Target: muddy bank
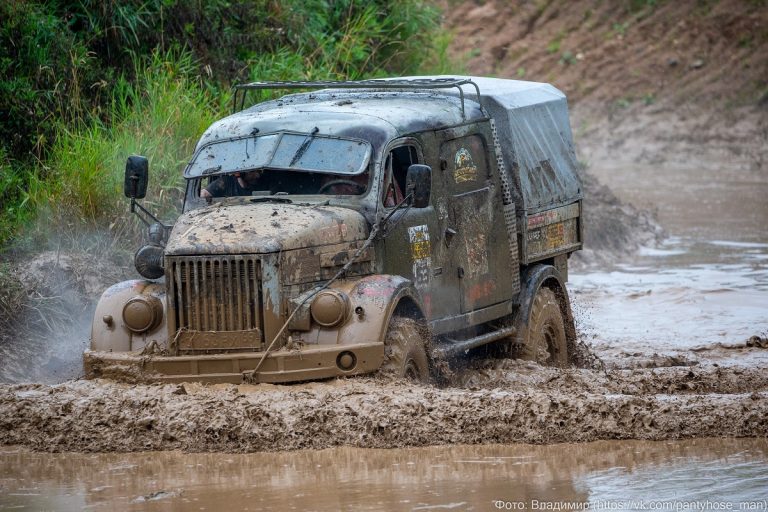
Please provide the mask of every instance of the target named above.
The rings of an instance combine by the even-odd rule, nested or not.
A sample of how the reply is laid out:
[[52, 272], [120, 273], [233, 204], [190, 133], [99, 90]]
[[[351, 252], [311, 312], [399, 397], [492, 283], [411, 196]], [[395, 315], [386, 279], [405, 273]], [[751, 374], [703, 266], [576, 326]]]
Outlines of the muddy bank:
[[244, 452], [323, 448], [341, 445], [380, 448], [449, 444], [582, 442], [604, 439], [671, 439], [710, 436], [762, 437], [768, 435], [768, 379], [764, 368], [715, 367], [622, 370], [604, 373], [587, 370], [559, 370], [504, 363], [501, 368], [471, 372], [476, 378], [464, 381], [466, 387], [442, 389], [363, 379], [283, 386], [124, 385], [103, 381], [79, 381], [50, 386], [40, 384], [0, 386], [0, 444], [21, 445], [44, 451], [117, 451], [168, 450]]

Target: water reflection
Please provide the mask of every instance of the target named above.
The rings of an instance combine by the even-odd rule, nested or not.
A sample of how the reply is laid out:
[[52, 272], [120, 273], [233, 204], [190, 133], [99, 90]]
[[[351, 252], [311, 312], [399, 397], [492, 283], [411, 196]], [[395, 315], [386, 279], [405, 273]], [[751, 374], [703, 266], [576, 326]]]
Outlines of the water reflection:
[[691, 499], [713, 497], [738, 501], [763, 498], [768, 485], [768, 440], [709, 439], [668, 442], [617, 441], [543, 446], [456, 446], [393, 450], [343, 448], [315, 451], [245, 454], [185, 454], [173, 452], [126, 454], [44, 454], [10, 449], [0, 452], [0, 510], [223, 510], [495, 510], [494, 499], [511, 502], [552, 501], [585, 502], [589, 500], [656, 499]]

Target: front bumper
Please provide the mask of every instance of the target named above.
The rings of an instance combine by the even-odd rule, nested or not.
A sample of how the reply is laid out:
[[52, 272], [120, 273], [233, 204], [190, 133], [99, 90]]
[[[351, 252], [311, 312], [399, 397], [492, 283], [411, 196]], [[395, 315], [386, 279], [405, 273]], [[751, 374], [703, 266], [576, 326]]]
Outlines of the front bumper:
[[[381, 342], [368, 344], [337, 345], [270, 352], [256, 375], [250, 376], [263, 356], [263, 352], [256, 352], [177, 356], [142, 355], [135, 352], [104, 352], [87, 350], [84, 354], [85, 378], [105, 378], [133, 382], [157, 382], [174, 383], [183, 382], [230, 383], [238, 384], [246, 381], [264, 383], [287, 383], [369, 373], [379, 369], [384, 359], [384, 346]], [[355, 365], [348, 369], [350, 359], [348, 353], [352, 354]]]

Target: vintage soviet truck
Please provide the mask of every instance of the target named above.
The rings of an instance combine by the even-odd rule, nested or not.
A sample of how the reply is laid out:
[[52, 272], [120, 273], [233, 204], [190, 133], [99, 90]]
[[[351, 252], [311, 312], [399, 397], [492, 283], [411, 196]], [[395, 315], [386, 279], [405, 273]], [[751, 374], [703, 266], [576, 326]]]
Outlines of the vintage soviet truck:
[[[382, 371], [419, 380], [428, 380], [436, 363], [489, 344], [513, 356], [565, 367], [576, 340], [566, 285], [569, 255], [582, 247], [582, 197], [565, 96], [549, 84], [477, 77], [414, 77], [363, 81], [251, 83], [237, 87], [234, 114], [214, 123], [203, 135], [184, 171], [186, 195], [181, 215], [172, 227], [163, 225], [136, 201], [146, 195], [149, 165], [144, 157], [130, 157], [126, 166], [125, 193], [148, 227], [148, 243], [136, 253], [136, 268], [145, 279], [118, 283], [104, 292], [96, 309], [89, 350], [84, 353], [85, 376], [127, 378], [173, 382], [292, 382]], [[242, 109], [250, 93], [266, 89], [302, 91]]]

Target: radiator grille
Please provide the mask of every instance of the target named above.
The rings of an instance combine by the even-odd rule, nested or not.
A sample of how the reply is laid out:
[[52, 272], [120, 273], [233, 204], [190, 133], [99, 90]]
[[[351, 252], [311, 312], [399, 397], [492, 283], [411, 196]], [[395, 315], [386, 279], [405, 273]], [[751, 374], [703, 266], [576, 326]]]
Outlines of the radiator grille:
[[226, 257], [176, 257], [168, 258], [166, 278], [169, 285], [169, 296], [173, 301], [175, 328], [196, 331], [243, 331], [261, 328], [261, 285], [259, 261], [256, 257], [242, 256], [228, 256]]

